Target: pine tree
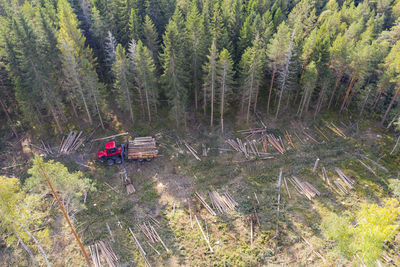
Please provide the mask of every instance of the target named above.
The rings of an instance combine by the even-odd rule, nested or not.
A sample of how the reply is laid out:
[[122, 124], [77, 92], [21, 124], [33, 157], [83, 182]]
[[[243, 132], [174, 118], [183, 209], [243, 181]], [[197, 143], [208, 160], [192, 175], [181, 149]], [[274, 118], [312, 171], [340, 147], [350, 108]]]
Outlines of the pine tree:
[[157, 100], [158, 94], [156, 85], [155, 70], [155, 66], [152, 53], [141, 41], [138, 41], [135, 59], [137, 79], [138, 86], [142, 88], [145, 96], [148, 118], [149, 122], [152, 122], [151, 109], [155, 111], [157, 110]]
[[216, 46], [216, 40], [214, 39], [212, 43], [211, 47], [209, 51], [210, 54], [207, 56], [208, 60], [203, 68], [205, 75], [203, 88], [203, 105], [204, 113], [206, 113], [207, 104], [208, 100], [208, 95], [210, 95], [210, 107], [211, 109], [210, 126], [213, 127], [214, 117], [214, 104], [215, 102], [216, 80], [217, 62], [218, 58], [218, 54]]
[[93, 109], [99, 117], [102, 128], [104, 128], [100, 107], [105, 107], [97, 91], [103, 86], [99, 83], [96, 71], [95, 71], [93, 54], [91, 49], [85, 45], [85, 38], [78, 26], [78, 21], [69, 4], [66, 0], [58, 0], [58, 15], [60, 26], [58, 37], [58, 47], [61, 52], [63, 75], [64, 73], [64, 88], [68, 93], [71, 104], [75, 114], [77, 114], [77, 107], [83, 107], [91, 125], [93, 122], [92, 113]]
[[132, 95], [132, 90], [134, 86], [133, 84], [132, 73], [129, 60], [124, 49], [121, 44], [118, 44], [116, 48], [115, 61], [112, 68], [113, 74], [115, 78], [114, 87], [117, 96], [116, 99], [118, 105], [121, 110], [129, 110], [130, 118], [133, 126], [134, 122], [134, 117]]
[[163, 37], [164, 43], [160, 57], [163, 68], [162, 80], [165, 86], [165, 91], [170, 101], [172, 108], [171, 110], [176, 121], [177, 128], [181, 122], [186, 122], [187, 91], [184, 85], [186, 84], [185, 56], [183, 52], [183, 43], [184, 39], [182, 35], [183, 31], [181, 31], [182, 19], [181, 12], [177, 9], [167, 25], [166, 30]]
[[217, 68], [217, 91], [219, 95], [220, 107], [220, 118], [221, 132], [224, 133], [224, 114], [226, 109], [227, 97], [232, 92], [232, 88], [234, 83], [233, 78], [234, 74], [233, 67], [233, 62], [230, 54], [227, 49], [223, 49], [220, 54], [218, 63]]

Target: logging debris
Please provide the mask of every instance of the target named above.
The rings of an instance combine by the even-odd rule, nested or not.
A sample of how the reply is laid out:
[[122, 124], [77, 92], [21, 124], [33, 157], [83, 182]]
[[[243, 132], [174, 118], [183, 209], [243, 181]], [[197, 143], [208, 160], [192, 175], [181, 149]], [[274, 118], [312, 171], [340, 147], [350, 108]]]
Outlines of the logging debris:
[[299, 194], [303, 195], [310, 200], [317, 196], [320, 196], [321, 193], [312, 185], [309, 183], [305, 181], [302, 181], [298, 178], [294, 176], [291, 177], [293, 178], [288, 178], [289, 182], [291, 182]]
[[134, 239], [137, 246], [141, 254], [144, 259], [145, 262], [148, 267], [152, 267], [151, 266], [149, 262], [146, 257], [146, 253], [137, 239], [134, 233], [130, 227], [129, 230]]
[[267, 134], [267, 138], [269, 142], [276, 150], [282, 154], [283, 154], [287, 151], [286, 150], [284, 146], [281, 138], [276, 138], [275, 135], [271, 134]]
[[183, 141], [183, 143], [191, 154], [199, 161], [201, 161], [201, 159], [198, 155], [197, 151], [185, 141]]
[[210, 249], [211, 252], [213, 252], [213, 248], [211, 247], [210, 242], [208, 235], [205, 234], [201, 226], [199, 221], [196, 214], [195, 216], [194, 216], [198, 226], [203, 236], [203, 237], [205, 240]]
[[139, 229], [145, 236], [151, 244], [161, 243], [165, 250], [168, 252], [169, 250], [153, 226], [150, 221], [146, 221], [148, 222], [144, 222], [141, 224], [137, 224], [137, 226]]
[[214, 190], [209, 192], [209, 196], [211, 200], [212, 205], [218, 212], [222, 214], [235, 210], [238, 205], [238, 204], [231, 196], [228, 192], [226, 192], [221, 195], [216, 191], [215, 192]]
[[194, 193], [196, 197], [200, 202], [207, 210], [211, 215], [216, 216], [216, 214], [214, 210], [210, 207], [202, 196], [197, 192]]
[[104, 259], [107, 263], [109, 267], [115, 267], [119, 266], [119, 261], [109, 242], [98, 241], [93, 245], [89, 246], [90, 253], [91, 255], [92, 261], [95, 267], [101, 267], [102, 263], [101, 259]]
[[124, 136], [130, 134], [127, 132], [123, 133], [110, 136], [99, 138], [91, 140], [91, 142], [99, 141], [103, 140], [112, 139], [116, 137]]
[[[339, 176], [341, 180], [346, 187], [350, 189], [354, 189], [354, 187], [355, 181], [351, 178], [350, 178], [343, 173], [339, 168], [335, 168], [335, 170]], [[336, 183], [334, 184], [338, 184], [340, 183]], [[345, 191], [347, 191], [346, 189]]]
[[65, 138], [63, 137], [61, 144], [60, 142], [59, 150], [59, 154], [68, 154], [74, 151], [75, 151], [82, 145], [86, 138], [80, 138], [82, 131], [78, 133], [76, 132], [70, 131], [70, 132]]

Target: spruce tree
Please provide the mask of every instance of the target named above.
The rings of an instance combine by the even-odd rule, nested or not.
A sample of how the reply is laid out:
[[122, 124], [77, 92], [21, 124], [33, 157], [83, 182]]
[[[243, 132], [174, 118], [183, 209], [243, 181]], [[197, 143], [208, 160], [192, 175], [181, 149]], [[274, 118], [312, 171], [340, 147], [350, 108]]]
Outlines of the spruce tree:
[[116, 100], [118, 107], [122, 110], [129, 110], [130, 118], [133, 126], [134, 122], [133, 101], [133, 95], [132, 91], [134, 86], [132, 76], [133, 74], [130, 67], [130, 63], [125, 51], [121, 44], [118, 44], [116, 48], [115, 57], [115, 61], [112, 68], [113, 74], [115, 78], [114, 85], [114, 89], [117, 95]]
[[218, 54], [216, 46], [216, 40], [214, 39], [213, 41], [207, 57], [208, 60], [203, 67], [205, 75], [203, 88], [203, 105], [204, 113], [206, 113], [207, 104], [208, 100], [208, 94], [210, 97], [210, 107], [211, 111], [210, 118], [210, 126], [213, 127], [214, 115], [215, 92], [216, 90], [216, 76], [217, 66]]
[[137, 44], [136, 51], [135, 61], [136, 67], [135, 67], [137, 78], [137, 86], [140, 86], [143, 90], [147, 108], [147, 113], [149, 122], [153, 121], [152, 120], [151, 112], [152, 108], [156, 113], [157, 107], [157, 101], [158, 95], [156, 83], [155, 72], [155, 66], [152, 52], [139, 40]]
[[151, 51], [153, 59], [156, 60], [158, 59], [157, 54], [158, 56], [158, 50], [159, 46], [158, 43], [158, 35], [155, 27], [153, 23], [148, 15], [147, 16], [146, 14], [145, 19], [143, 26], [143, 39], [142, 39], [145, 46]]
[[234, 79], [233, 62], [230, 54], [227, 49], [223, 49], [219, 55], [219, 59], [217, 67], [217, 92], [219, 96], [220, 108], [220, 118], [221, 132], [224, 133], [224, 114], [226, 110], [226, 106], [228, 101], [228, 97], [232, 92], [232, 88], [234, 83]]
[[269, 66], [271, 70], [272, 68], [272, 73], [270, 82], [268, 99], [267, 106], [267, 115], [270, 111], [270, 102], [271, 96], [276, 74], [278, 69], [282, 67], [285, 61], [286, 55], [289, 47], [291, 34], [288, 26], [283, 22], [278, 28], [267, 48], [267, 55], [269, 59]]
[[186, 20], [186, 31], [188, 46], [188, 54], [191, 60], [191, 72], [190, 70], [191, 78], [191, 86], [193, 89], [194, 100], [195, 106], [195, 110], [199, 109], [198, 108], [199, 96], [200, 87], [202, 83], [202, 66], [204, 61], [205, 47], [204, 47], [206, 42], [204, 34], [205, 29], [204, 28], [203, 18], [198, 10], [196, 1], [194, 0]]
[[165, 33], [163, 37], [164, 43], [160, 57], [163, 68], [162, 80], [165, 88], [165, 92], [169, 99], [172, 108], [171, 111], [176, 122], [177, 128], [182, 122], [186, 123], [187, 90], [185, 86], [186, 80], [187, 79], [185, 65], [186, 65], [185, 56], [183, 52], [183, 46], [184, 38], [182, 35], [183, 31], [181, 31], [182, 27], [182, 17], [180, 11], [177, 9], [167, 25]]
[[253, 45], [252, 47], [248, 47], [243, 54], [240, 65], [241, 65], [241, 86], [242, 94], [241, 111], [244, 115], [244, 108], [246, 104], [246, 122], [248, 123], [250, 118], [250, 114], [251, 106], [253, 106], [253, 111], [256, 112], [258, 93], [262, 77], [262, 64], [263, 62], [262, 53], [257, 45]]
[[104, 108], [104, 103], [99, 94], [99, 89], [103, 85], [99, 83], [95, 67], [95, 62], [91, 49], [84, 44], [86, 40], [78, 26], [79, 26], [76, 16], [73, 12], [71, 7], [66, 0], [58, 0], [58, 15], [60, 27], [58, 35], [58, 47], [61, 51], [62, 67], [64, 78], [63, 84], [64, 90], [68, 93], [69, 99], [76, 115], [78, 113], [77, 108], [82, 108], [85, 110], [89, 123], [93, 124], [93, 118], [92, 113], [96, 112], [99, 118], [102, 128], [104, 128], [101, 112], [101, 108]]

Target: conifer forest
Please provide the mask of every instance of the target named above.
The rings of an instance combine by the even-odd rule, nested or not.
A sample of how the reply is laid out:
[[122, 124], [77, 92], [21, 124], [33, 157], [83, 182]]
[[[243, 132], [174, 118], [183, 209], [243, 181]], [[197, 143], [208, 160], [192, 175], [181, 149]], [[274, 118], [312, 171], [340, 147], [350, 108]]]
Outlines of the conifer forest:
[[0, 0], [0, 266], [148, 266], [400, 266], [400, 0]]

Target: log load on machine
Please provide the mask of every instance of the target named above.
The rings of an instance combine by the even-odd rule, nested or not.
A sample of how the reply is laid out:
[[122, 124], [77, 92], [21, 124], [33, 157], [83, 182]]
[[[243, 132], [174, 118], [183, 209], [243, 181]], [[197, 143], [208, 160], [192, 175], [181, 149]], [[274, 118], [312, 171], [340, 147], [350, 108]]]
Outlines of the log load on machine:
[[138, 137], [129, 140], [125, 143], [123, 143], [119, 146], [117, 146], [115, 141], [111, 141], [105, 144], [105, 150], [103, 150], [98, 152], [98, 160], [105, 163], [110, 166], [116, 164], [122, 164], [124, 160], [136, 160], [140, 162], [147, 161], [147, 162], [151, 161], [157, 157], [158, 151], [156, 145], [155, 138], [150, 136], [148, 137]]

